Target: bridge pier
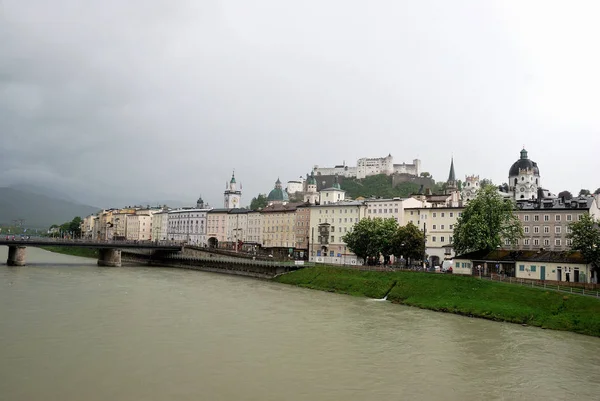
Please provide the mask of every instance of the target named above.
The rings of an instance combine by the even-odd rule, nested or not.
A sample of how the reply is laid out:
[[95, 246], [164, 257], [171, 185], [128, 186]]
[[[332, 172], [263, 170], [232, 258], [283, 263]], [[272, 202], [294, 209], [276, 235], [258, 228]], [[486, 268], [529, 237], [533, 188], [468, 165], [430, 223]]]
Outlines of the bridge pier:
[[23, 266], [27, 263], [25, 261], [26, 251], [26, 246], [15, 246], [11, 245], [9, 248], [7, 263], [8, 266]]
[[121, 250], [117, 249], [107, 249], [99, 248], [99, 258], [97, 262], [98, 266], [121, 267]]

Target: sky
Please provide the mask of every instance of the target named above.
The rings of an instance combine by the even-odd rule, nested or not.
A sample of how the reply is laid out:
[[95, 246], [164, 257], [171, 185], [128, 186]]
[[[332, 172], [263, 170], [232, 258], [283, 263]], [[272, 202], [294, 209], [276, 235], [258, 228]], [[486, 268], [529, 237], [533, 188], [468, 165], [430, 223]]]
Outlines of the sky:
[[309, 0], [298, 2], [275, 0], [232, 1], [103, 0], [0, 0], [0, 187], [22, 183], [53, 187], [84, 203], [102, 207], [117, 207], [144, 201], [177, 200], [193, 205], [200, 195], [214, 207], [222, 207], [225, 185], [233, 171], [243, 186], [242, 204], [249, 204], [252, 197], [270, 191], [278, 177], [285, 182], [309, 173], [313, 166], [355, 165], [358, 158], [392, 155], [396, 164], [420, 158], [423, 170], [445, 182], [453, 156], [458, 179], [473, 173], [501, 185], [524, 145], [540, 169], [542, 185], [553, 192], [600, 188], [600, 54], [598, 50], [600, 1], [491, 1]]

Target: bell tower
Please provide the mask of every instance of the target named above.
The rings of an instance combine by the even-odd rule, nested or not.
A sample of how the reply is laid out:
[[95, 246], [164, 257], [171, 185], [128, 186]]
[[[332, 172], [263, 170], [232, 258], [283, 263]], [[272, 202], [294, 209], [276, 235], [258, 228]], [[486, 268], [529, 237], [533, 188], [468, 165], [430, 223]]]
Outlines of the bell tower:
[[240, 190], [237, 190], [237, 185], [235, 177], [235, 171], [234, 171], [231, 178], [230, 182], [226, 184], [226, 189], [224, 193], [224, 207], [228, 209], [239, 208], [241, 200], [241, 183], [240, 186]]

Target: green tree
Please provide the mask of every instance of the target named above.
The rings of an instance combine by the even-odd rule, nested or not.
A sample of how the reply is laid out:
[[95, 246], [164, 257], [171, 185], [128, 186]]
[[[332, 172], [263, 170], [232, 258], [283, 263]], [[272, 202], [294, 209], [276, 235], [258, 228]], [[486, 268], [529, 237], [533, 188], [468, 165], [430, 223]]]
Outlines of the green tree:
[[469, 202], [456, 224], [453, 233], [453, 246], [457, 254], [481, 250], [492, 250], [502, 245], [504, 239], [514, 242], [523, 237], [523, 228], [520, 222], [513, 212], [514, 201], [502, 197], [494, 186], [489, 185], [481, 188], [476, 197]]
[[397, 221], [393, 218], [389, 218], [383, 219], [377, 218], [377, 220], [381, 220], [378, 224], [375, 238], [374, 238], [377, 242], [376, 246], [384, 258], [384, 263], [387, 264], [390, 259], [390, 255], [394, 254], [394, 240], [398, 231], [399, 227]]
[[410, 222], [405, 226], [399, 227], [393, 240], [393, 244], [392, 253], [398, 257], [401, 256], [406, 259], [408, 264], [411, 261], [423, 258], [425, 251], [425, 235], [418, 227], [411, 222]]
[[370, 219], [366, 219], [363, 219], [354, 225], [351, 231], [342, 237], [342, 239], [350, 250], [359, 257], [363, 259], [366, 264], [368, 258], [377, 257], [380, 252], [377, 236], [383, 231], [379, 226], [383, 223], [381, 218]]
[[586, 263], [591, 264], [596, 277], [597, 277], [600, 270], [600, 227], [599, 229], [600, 220], [595, 220], [588, 214], [584, 214], [580, 220], [569, 224], [571, 232], [568, 236], [572, 241], [571, 249], [575, 251], [579, 251], [582, 255]]
[[78, 216], [77, 215], [69, 224], [69, 231], [76, 237], [80, 237], [81, 233], [81, 228], [82, 218]]
[[252, 210], [256, 210], [261, 209], [267, 206], [268, 204], [267, 196], [264, 194], [259, 194], [258, 196], [253, 198], [250, 205], [250, 209]]
[[431, 178], [431, 174], [428, 172], [423, 172], [419, 175], [422, 177], [427, 178]]
[[570, 191], [566, 190], [562, 191], [558, 194], [559, 199], [564, 197], [565, 200], [570, 200], [574, 197], [573, 196]]
[[594, 192], [595, 196], [596, 195], [600, 194], [600, 188], [597, 188]]
[[494, 185], [491, 179], [490, 179], [485, 178], [480, 181], [480, 187], [482, 188], [488, 186], [492, 186]]

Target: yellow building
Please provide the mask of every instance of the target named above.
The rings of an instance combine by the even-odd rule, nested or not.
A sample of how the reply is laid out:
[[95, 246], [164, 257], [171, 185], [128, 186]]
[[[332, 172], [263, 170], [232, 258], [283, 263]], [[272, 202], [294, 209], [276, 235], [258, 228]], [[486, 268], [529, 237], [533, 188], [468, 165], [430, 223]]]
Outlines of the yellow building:
[[276, 203], [266, 207], [261, 210], [262, 220], [262, 244], [264, 248], [295, 248], [296, 242], [296, 209], [299, 204], [295, 203], [288, 203], [284, 204]]
[[463, 207], [457, 207], [437, 206], [439, 207], [409, 208], [404, 209], [404, 222], [407, 223], [411, 222], [425, 232], [426, 236], [426, 250], [431, 266], [441, 265], [441, 262], [446, 259], [451, 259], [454, 255], [454, 251], [452, 247], [453, 231], [459, 217], [461, 216], [464, 209]]
[[343, 202], [310, 206], [309, 260], [320, 263], [345, 264], [362, 264], [362, 260], [358, 260], [355, 254], [350, 251], [343, 240], [343, 236], [350, 231], [359, 220], [366, 217], [366, 206], [364, 201], [345, 201]]

